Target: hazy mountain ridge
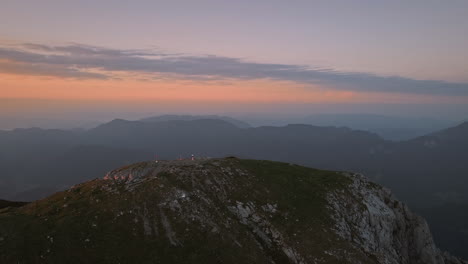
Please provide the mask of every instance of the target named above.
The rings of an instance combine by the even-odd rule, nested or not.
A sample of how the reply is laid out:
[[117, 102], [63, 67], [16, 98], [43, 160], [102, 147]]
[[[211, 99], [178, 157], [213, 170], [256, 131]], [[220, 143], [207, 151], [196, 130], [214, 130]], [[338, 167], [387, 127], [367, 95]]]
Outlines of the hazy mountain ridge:
[[[462, 193], [463, 188], [468, 185], [464, 178], [459, 176], [464, 164], [460, 159], [467, 154], [466, 148], [468, 131], [466, 123], [454, 128], [404, 142], [393, 142], [387, 141], [372, 133], [345, 128], [321, 127], [306, 125], [290, 125], [282, 127], [264, 127], [240, 129], [231, 124], [221, 120], [209, 120], [149, 122], [118, 120], [118, 119], [84, 132], [77, 132], [56, 130], [22, 129], [0, 133], [0, 160], [5, 173], [0, 182], [8, 181], [12, 178], [25, 178], [23, 184], [28, 184], [28, 173], [20, 173], [25, 167], [18, 164], [27, 164], [31, 167], [56, 166], [59, 159], [71, 166], [87, 167], [92, 160], [85, 162], [80, 156], [68, 157], [68, 153], [80, 153], [93, 156], [98, 161], [105, 159], [112, 160], [112, 152], [117, 150], [123, 153], [120, 162], [132, 162], [146, 157], [151, 158], [157, 155], [161, 158], [168, 159], [195, 154], [199, 156], [221, 156], [233, 154], [246, 157], [293, 162], [326, 169], [361, 171], [394, 189], [400, 196], [405, 194], [398, 191], [399, 177], [406, 177], [405, 181], [414, 185], [421, 180], [418, 175], [435, 180], [440, 177], [440, 192], [456, 191]], [[93, 154], [92, 148], [98, 148], [104, 151], [101, 156]], [[88, 153], [73, 149], [90, 149]], [[450, 182], [442, 181], [442, 173], [445, 179], [450, 178]]]
[[315, 114], [302, 117], [274, 118], [262, 120], [262, 118], [254, 119], [248, 116], [244, 117], [247, 121], [257, 125], [266, 123], [277, 126], [283, 126], [289, 123], [298, 123], [319, 126], [349, 127], [355, 130], [362, 130], [376, 133], [380, 136], [388, 140], [393, 140], [397, 141], [408, 140], [450, 127], [456, 125], [457, 121], [445, 120], [441, 120], [430, 118], [419, 118], [392, 116], [372, 114]]
[[167, 161], [138, 163], [112, 171], [104, 178], [77, 185], [68, 190], [19, 208], [5, 208], [0, 211], [0, 259], [2, 263], [31, 262], [62, 263], [65, 259], [70, 263], [94, 262], [105, 263], [288, 263], [404, 263], [457, 264], [468, 263], [440, 251], [436, 248], [424, 220], [410, 212], [403, 204], [395, 200], [388, 191], [356, 174], [317, 170], [285, 163], [228, 158], [191, 161]]
[[157, 116], [140, 119], [139, 121], [148, 122], [154, 122], [175, 121], [175, 120], [182, 121], [191, 121], [203, 119], [207, 119], [222, 120], [224, 121], [232, 124], [239, 128], [248, 128], [252, 126], [246, 122], [226, 116], [210, 115], [160, 115], [162, 116]]
[[452, 127], [436, 132], [430, 134], [419, 138], [414, 139], [414, 140], [429, 139], [431, 138], [436, 139], [447, 142], [450, 142], [454, 140], [459, 140], [461, 139], [465, 141], [462, 143], [467, 143], [466, 138], [466, 134], [468, 131], [468, 121], [466, 121], [456, 126]]
[[466, 122], [457, 126], [411, 140], [398, 143], [388, 146], [390, 155], [383, 155], [389, 165], [393, 166], [392, 173], [392, 177], [387, 177], [383, 182], [393, 189], [400, 182], [404, 181], [398, 177], [405, 178], [407, 182], [419, 183], [423, 187], [427, 185], [426, 191], [433, 192], [431, 198], [433, 203], [451, 202], [447, 200], [440, 200], [441, 196], [436, 197], [435, 193], [452, 192], [459, 192], [461, 200], [468, 201], [468, 197], [465, 195], [468, 185], [468, 179], [462, 175], [466, 172], [464, 161], [468, 155], [468, 123]]
[[[290, 125], [282, 127], [264, 127], [240, 129], [229, 123], [219, 120], [172, 121], [150, 123], [136, 121], [115, 120], [96, 128], [83, 132], [32, 129], [0, 132], [0, 171], [0, 199], [32, 200], [79, 182], [98, 177], [112, 168], [142, 160], [153, 159], [157, 156], [161, 159], [172, 159], [189, 155], [219, 157], [229, 155], [234, 155], [242, 157], [292, 162], [323, 169], [355, 171], [364, 173], [369, 177], [389, 188], [400, 198], [414, 208], [423, 208], [455, 203], [468, 204], [468, 180], [465, 176], [466, 172], [465, 160], [468, 155], [468, 132], [466, 123], [452, 128], [407, 141], [399, 142], [387, 141], [372, 133], [344, 128], [322, 127], [307, 125]], [[458, 233], [450, 232], [452, 241], [443, 244], [444, 248], [451, 243], [461, 249], [468, 237], [461, 227]], [[445, 227], [440, 225], [440, 221], [434, 221], [436, 238], [444, 236], [441, 232]], [[466, 254], [465, 249], [454, 252], [460, 255]]]

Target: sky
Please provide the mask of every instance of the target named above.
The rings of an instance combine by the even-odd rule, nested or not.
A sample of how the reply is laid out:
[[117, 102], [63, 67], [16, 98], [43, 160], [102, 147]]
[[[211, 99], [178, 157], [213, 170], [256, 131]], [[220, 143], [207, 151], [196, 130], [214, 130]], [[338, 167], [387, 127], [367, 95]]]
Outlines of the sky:
[[299, 114], [324, 111], [382, 112], [389, 114], [409, 115], [413, 112], [422, 115], [468, 117], [468, 0], [439, 1], [431, 0], [399, 1], [358, 0], [354, 1], [262, 1], [177, 1], [127, 1], [111, 0], [91, 1], [45, 0], [39, 1], [1, 0], [0, 19], [0, 116], [57, 116], [75, 113], [98, 113], [107, 111], [108, 115], [141, 114], [178, 112], [189, 113], [263, 112], [272, 113], [286, 111]]

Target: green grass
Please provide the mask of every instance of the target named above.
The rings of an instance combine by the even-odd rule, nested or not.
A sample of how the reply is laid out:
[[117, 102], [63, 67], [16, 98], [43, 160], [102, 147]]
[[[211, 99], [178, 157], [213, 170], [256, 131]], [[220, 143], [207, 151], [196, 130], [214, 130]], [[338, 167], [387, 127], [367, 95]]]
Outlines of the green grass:
[[301, 241], [299, 246], [303, 251], [322, 258], [329, 263], [342, 263], [336, 259], [323, 253], [338, 248], [348, 250], [356, 259], [366, 260], [365, 256], [355, 252], [349, 244], [339, 239], [331, 230], [334, 224], [327, 203], [326, 197], [328, 192], [338, 189], [346, 190], [347, 186], [351, 183], [351, 179], [337, 172], [313, 169], [287, 163], [256, 160], [234, 160], [233, 166], [237, 161], [241, 167], [251, 172], [256, 179], [246, 199], [255, 199], [255, 193], [259, 194], [263, 190], [263, 194], [257, 196], [258, 202], [265, 203], [265, 198], [271, 203], [277, 203], [279, 211], [288, 212], [288, 215], [277, 215], [271, 220], [284, 234], [294, 234], [288, 238], [291, 245], [296, 241]]
[[[345, 189], [351, 180], [339, 173], [312, 169], [286, 163], [229, 158], [220, 160], [211, 160], [200, 164], [209, 172], [205, 176], [197, 167], [189, 165], [178, 166], [180, 173], [162, 172], [133, 191], [128, 191], [124, 184], [111, 181], [95, 180], [78, 185], [67, 191], [57, 193], [43, 200], [31, 203], [22, 207], [0, 211], [0, 263], [235, 263], [269, 263], [271, 257], [278, 263], [285, 263], [286, 257], [280, 248], [274, 248], [259, 250], [258, 240], [253, 239], [250, 227], [239, 223], [228, 207], [233, 206], [238, 202], [255, 204], [258, 214], [269, 221], [273, 227], [282, 233], [284, 241], [298, 250], [305, 258], [309, 255], [324, 259], [330, 263], [351, 263], [350, 260], [336, 258], [324, 254], [325, 250], [338, 249], [346, 250], [353, 257], [366, 263], [372, 263], [344, 241], [339, 240], [331, 231], [333, 224], [327, 207], [326, 194], [334, 189]], [[188, 221], [180, 216], [180, 212], [169, 210], [168, 206], [161, 207], [162, 203], [168, 200], [175, 189], [194, 193], [189, 201], [181, 201], [182, 213], [200, 206], [200, 213], [218, 225], [220, 232], [215, 232], [196, 221]], [[170, 221], [182, 246], [174, 246], [169, 243], [161, 221], [161, 210]], [[145, 169], [156, 164], [144, 162], [122, 167], [118, 171]], [[143, 214], [149, 219], [153, 219], [151, 235], [144, 235]], [[260, 207], [267, 204], [277, 205], [278, 213], [272, 214], [262, 211]], [[220, 168], [230, 169], [232, 175], [224, 174]], [[104, 189], [110, 186], [116, 191], [110, 193]], [[228, 184], [221, 184], [216, 181], [228, 181]], [[225, 226], [226, 220], [231, 222], [229, 227]], [[244, 247], [235, 246], [235, 240]], [[245, 175], [238, 170], [250, 172]], [[48, 237], [53, 237], [52, 243]]]

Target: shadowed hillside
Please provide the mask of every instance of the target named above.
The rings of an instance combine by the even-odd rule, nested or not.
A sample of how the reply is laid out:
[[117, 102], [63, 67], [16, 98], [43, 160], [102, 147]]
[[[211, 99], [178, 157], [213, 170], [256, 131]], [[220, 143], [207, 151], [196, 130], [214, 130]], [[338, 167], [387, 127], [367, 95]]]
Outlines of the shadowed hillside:
[[110, 172], [103, 178], [90, 181], [19, 208], [7, 208], [0, 210], [0, 262], [5, 263], [138, 263], [384, 263], [388, 264], [407, 263], [458, 264], [466, 263], [438, 250], [433, 243], [430, 233], [424, 220], [410, 212], [404, 204], [393, 199], [388, 191], [356, 174], [318, 170], [285, 163], [228, 158], [223, 159], [147, 162], [136, 163]]
[[[26, 129], [0, 132], [0, 171], [0, 198], [14, 200], [34, 200], [83, 181], [93, 179], [114, 168], [142, 160], [155, 159], [172, 159], [182, 157], [220, 157], [230, 155], [243, 157], [291, 162], [322, 169], [362, 172], [374, 180], [389, 188], [401, 199], [414, 208], [429, 208], [449, 204], [468, 204], [468, 183], [466, 175], [465, 160], [468, 155], [468, 128], [467, 123], [408, 141], [398, 142], [387, 141], [372, 133], [342, 128], [305, 125], [291, 125], [280, 127], [239, 128], [232, 124], [221, 120], [202, 119], [190, 121], [181, 120], [154, 122], [116, 120], [88, 131], [77, 132], [56, 130]], [[456, 248], [468, 241], [465, 231], [450, 232], [457, 242], [444, 243], [444, 249]], [[430, 216], [429, 223], [435, 227], [437, 237], [441, 237], [437, 231], [445, 228]], [[461, 250], [455, 253], [462, 255], [467, 253]]]

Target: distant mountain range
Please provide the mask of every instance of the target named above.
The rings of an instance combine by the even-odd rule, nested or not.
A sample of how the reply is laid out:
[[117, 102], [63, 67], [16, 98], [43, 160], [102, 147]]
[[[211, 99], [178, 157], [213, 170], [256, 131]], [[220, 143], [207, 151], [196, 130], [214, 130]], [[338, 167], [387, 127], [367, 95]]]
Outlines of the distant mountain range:
[[[461, 123], [464, 120], [439, 119], [431, 118], [390, 116], [374, 114], [365, 114], [346, 113], [342, 114], [315, 114], [302, 117], [270, 114], [237, 114], [235, 119], [229, 116], [211, 115], [177, 115], [173, 114], [147, 117], [139, 120], [144, 122], [181, 121], [190, 121], [202, 119], [213, 119], [222, 120], [232, 124], [240, 128], [244, 128], [264, 126], [284, 126], [290, 124], [305, 124], [317, 126], [323, 126], [346, 127], [356, 130], [363, 130], [378, 134], [384, 139], [398, 141], [411, 139], [429, 134]], [[94, 128], [101, 124], [108, 122], [98, 121], [100, 116], [102, 120], [110, 120], [101, 114], [97, 114], [88, 120], [80, 120], [75, 117], [68, 119], [38, 118], [28, 118], [0, 116], [0, 130], [11, 130], [17, 128], [24, 128], [39, 127], [45, 129], [68, 129], [81, 130]]]
[[[464, 161], [468, 153], [468, 123], [410, 140], [399, 142], [393, 142], [385, 140], [373, 133], [341, 127], [321, 127], [309, 125], [289, 125], [281, 127], [269, 126], [250, 128], [245, 125], [236, 126], [234, 121], [229, 122], [219, 119], [167, 120], [169, 116], [141, 121], [130, 121], [118, 119], [86, 131], [46, 130], [36, 128], [7, 131], [0, 131], [0, 165], [3, 172], [0, 178], [0, 185], [5, 189], [0, 194], [10, 198], [15, 193], [25, 191], [35, 186], [65, 186], [100, 175], [110, 168], [142, 159], [153, 159], [156, 155], [162, 159], [170, 159], [192, 155], [217, 157], [227, 155], [293, 162], [326, 169], [362, 171], [394, 190], [398, 195], [414, 204], [439, 202], [468, 201], [467, 192], [468, 180], [461, 176], [465, 167]], [[73, 168], [71, 175], [63, 176], [59, 170]], [[420, 192], [420, 198], [409, 198], [416, 188]], [[178, 115], [177, 119], [187, 119]]]
[[282, 126], [292, 123], [307, 124], [318, 126], [326, 126], [347, 127], [352, 129], [361, 130], [372, 132], [377, 134], [385, 139], [398, 141], [403, 140], [407, 140], [428, 134], [449, 127], [457, 125], [458, 122], [447, 120], [428, 118], [402, 117], [371, 114], [315, 114], [299, 118], [290, 117], [288, 118], [273, 118], [269, 119], [264, 117], [257, 118], [246, 116], [243, 119], [254, 125], [263, 124]]
[[157, 116], [145, 118], [144, 118], [139, 121], [148, 122], [153, 122], [176, 121], [190, 121], [203, 119], [207, 119], [222, 120], [232, 124], [239, 128], [247, 128], [251, 127], [251, 125], [247, 123], [227, 116], [209, 115], [160, 115], [162, 116]]
[[[154, 120], [132, 121], [118, 119], [86, 131], [45, 130], [34, 128], [0, 132], [0, 198], [16, 200], [33, 200], [80, 182], [100, 177], [113, 168], [143, 160], [187, 158], [193, 154], [197, 157], [219, 157], [231, 155], [247, 158], [264, 159], [288, 162], [324, 169], [361, 172], [394, 191], [397, 196], [415, 208], [421, 208], [421, 212], [427, 212], [426, 208], [439, 208], [445, 204], [468, 204], [468, 178], [466, 172], [466, 161], [468, 157], [468, 122], [457, 126], [410, 140], [397, 142], [388, 141], [373, 133], [345, 128], [300, 125], [247, 127], [218, 118], [214, 119], [174, 120], [163, 121], [166, 117]], [[456, 235], [467, 241], [468, 233], [459, 231]], [[468, 224], [458, 229], [468, 228]]]
[[113, 170], [104, 177], [83, 183], [39, 201], [24, 205], [0, 200], [0, 263], [254, 263], [326, 263], [399, 264], [403, 263], [448, 264], [464, 264], [468, 262], [439, 250], [434, 243], [426, 222], [393, 197], [389, 191], [357, 174], [312, 169], [288, 163], [230, 158], [210, 159], [141, 162]]

